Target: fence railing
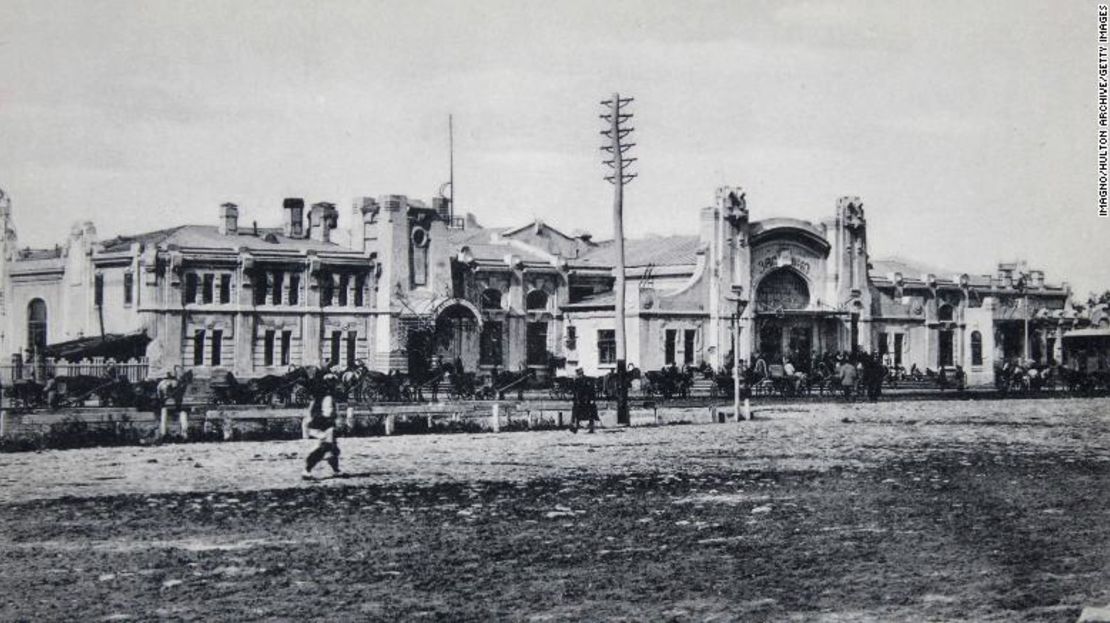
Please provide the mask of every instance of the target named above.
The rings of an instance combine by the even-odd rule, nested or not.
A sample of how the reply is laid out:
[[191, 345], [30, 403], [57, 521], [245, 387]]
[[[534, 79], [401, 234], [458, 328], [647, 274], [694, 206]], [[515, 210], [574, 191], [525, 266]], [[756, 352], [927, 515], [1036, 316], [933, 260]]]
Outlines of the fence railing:
[[8, 364], [0, 364], [0, 381], [7, 385], [16, 380], [36, 378], [41, 381], [51, 377], [66, 376], [86, 376], [107, 377], [113, 375], [124, 377], [131, 382], [137, 382], [145, 379], [149, 371], [149, 364], [147, 358], [135, 358], [118, 362], [111, 358], [95, 357], [70, 362], [64, 359], [45, 358], [41, 363]]

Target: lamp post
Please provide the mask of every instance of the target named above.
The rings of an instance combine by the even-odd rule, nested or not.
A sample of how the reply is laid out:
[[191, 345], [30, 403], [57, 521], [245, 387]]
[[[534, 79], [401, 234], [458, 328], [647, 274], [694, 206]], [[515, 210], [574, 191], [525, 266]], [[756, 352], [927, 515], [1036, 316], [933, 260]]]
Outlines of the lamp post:
[[740, 319], [749, 301], [742, 297], [742, 286], [733, 286], [733, 292], [725, 298], [736, 303], [736, 311], [734, 317], [735, 322], [733, 352], [733, 401], [734, 411], [737, 421], [744, 419], [740, 409], [740, 340], [741, 330]]
[[1023, 309], [1023, 358], [1024, 360], [1023, 365], [1031, 359], [1030, 339], [1029, 330], [1029, 300], [1026, 281], [1026, 275], [1021, 273], [1014, 288], [1022, 295]]

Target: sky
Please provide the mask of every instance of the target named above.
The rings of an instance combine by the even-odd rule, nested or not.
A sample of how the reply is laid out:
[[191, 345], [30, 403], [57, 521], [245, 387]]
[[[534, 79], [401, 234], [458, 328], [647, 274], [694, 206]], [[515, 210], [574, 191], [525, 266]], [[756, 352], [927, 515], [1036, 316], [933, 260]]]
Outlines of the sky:
[[283, 196], [340, 205], [343, 228], [354, 197], [399, 194], [430, 200], [448, 178], [448, 115], [454, 115], [456, 211], [474, 213], [482, 224], [511, 226], [539, 218], [563, 230], [588, 229], [599, 239], [612, 236], [611, 186], [602, 179], [600, 102], [615, 92], [632, 97], [637, 178], [625, 190], [626, 235], [695, 233], [698, 212], [723, 184], [745, 188], [752, 219], [784, 215], [813, 221], [834, 216], [837, 197], [853, 195], [864, 199], [871, 257], [899, 256], [957, 272], [990, 273], [999, 261], [1024, 259], [1052, 282], [1069, 281], [1079, 296], [1110, 288], [1106, 243], [1110, 220], [1097, 218], [1097, 4], [1092, 2], [715, 1], [400, 1], [72, 2], [0, 0], [0, 187], [11, 196], [20, 245], [47, 246], [63, 241], [72, 223], [91, 219], [103, 239], [183, 223], [216, 223], [219, 203], [238, 203], [241, 223], [278, 224]]

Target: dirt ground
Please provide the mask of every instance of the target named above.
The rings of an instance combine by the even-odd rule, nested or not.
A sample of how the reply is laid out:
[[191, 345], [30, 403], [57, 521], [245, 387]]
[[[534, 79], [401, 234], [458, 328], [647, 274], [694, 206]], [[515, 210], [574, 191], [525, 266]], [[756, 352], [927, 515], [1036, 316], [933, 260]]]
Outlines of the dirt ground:
[[1080, 399], [777, 406], [758, 410], [756, 422], [611, 430], [589, 435], [561, 431], [343, 439], [345, 478], [303, 483], [298, 477], [307, 442], [193, 444], [0, 455], [0, 620], [423, 620], [1074, 621], [1083, 606], [1110, 604], [1110, 399]]

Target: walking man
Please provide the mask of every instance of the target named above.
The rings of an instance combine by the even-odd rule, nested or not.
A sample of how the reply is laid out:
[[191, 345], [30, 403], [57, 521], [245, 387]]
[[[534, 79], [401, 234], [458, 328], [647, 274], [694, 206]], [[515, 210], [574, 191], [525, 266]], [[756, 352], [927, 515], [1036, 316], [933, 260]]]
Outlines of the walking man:
[[303, 438], [317, 440], [316, 447], [307, 455], [302, 478], [308, 480], [313, 478], [312, 471], [321, 459], [326, 459], [333, 472], [333, 477], [340, 477], [339, 459], [340, 451], [336, 438], [336, 428], [337, 412], [333, 398], [329, 393], [320, 398], [314, 398], [302, 424]]
[[588, 433], [595, 433], [595, 423], [598, 418], [597, 414], [596, 395], [593, 379], [585, 376], [582, 368], [577, 368], [573, 386], [573, 394], [571, 432], [577, 433], [579, 421], [583, 419], [588, 420]]

